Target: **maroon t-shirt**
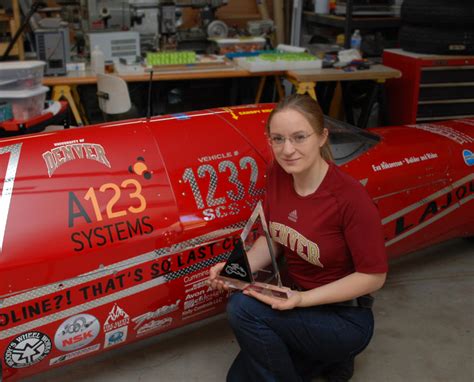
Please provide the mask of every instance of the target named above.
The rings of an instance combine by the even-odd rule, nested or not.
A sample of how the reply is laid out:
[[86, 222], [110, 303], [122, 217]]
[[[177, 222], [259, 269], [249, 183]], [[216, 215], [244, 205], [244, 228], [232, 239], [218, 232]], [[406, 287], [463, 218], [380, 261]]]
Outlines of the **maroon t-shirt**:
[[322, 183], [314, 193], [303, 197], [298, 195], [294, 189], [292, 176], [284, 171], [275, 161], [268, 173], [265, 207], [265, 213], [273, 241], [283, 244], [289, 275], [297, 285], [304, 289], [311, 289], [332, 282], [356, 271], [363, 273], [386, 273], [388, 268], [381, 221], [377, 209], [363, 186], [356, 180], [331, 163]]

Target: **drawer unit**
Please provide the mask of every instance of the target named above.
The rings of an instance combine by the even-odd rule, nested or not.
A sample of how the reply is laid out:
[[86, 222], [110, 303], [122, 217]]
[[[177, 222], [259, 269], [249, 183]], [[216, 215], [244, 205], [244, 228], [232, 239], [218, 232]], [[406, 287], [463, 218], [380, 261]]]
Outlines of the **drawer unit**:
[[470, 117], [474, 116], [474, 56], [446, 56], [419, 54], [407, 52], [399, 49], [389, 49], [384, 52], [383, 59], [383, 64], [402, 71], [402, 78], [388, 80], [386, 84], [389, 116], [389, 124], [404, 124], [455, 118]]

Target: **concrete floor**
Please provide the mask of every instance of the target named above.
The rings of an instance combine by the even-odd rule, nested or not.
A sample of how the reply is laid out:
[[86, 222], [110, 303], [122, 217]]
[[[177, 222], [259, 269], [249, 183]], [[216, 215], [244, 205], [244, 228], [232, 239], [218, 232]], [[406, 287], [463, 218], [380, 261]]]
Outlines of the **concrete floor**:
[[[356, 360], [356, 371], [352, 381], [415, 382], [474, 382], [474, 319], [474, 243], [461, 240], [453, 240], [413, 254], [392, 262], [388, 280], [384, 288], [376, 294], [377, 299], [374, 311], [376, 318], [376, 333], [370, 345]], [[226, 371], [239, 350], [224, 316], [217, 317], [119, 349], [28, 379], [31, 382], [109, 382], [193, 381], [218, 382], [225, 381]]]

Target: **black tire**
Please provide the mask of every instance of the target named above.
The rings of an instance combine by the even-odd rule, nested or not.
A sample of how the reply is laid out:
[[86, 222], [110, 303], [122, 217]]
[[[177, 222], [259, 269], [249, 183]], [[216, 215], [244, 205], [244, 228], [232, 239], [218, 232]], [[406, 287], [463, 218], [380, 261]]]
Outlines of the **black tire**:
[[404, 23], [411, 24], [429, 26], [446, 26], [461, 27], [463, 26], [472, 28], [474, 24], [474, 0], [404, 0], [401, 7], [401, 18]]
[[469, 31], [457, 29], [422, 27], [409, 25], [405, 25], [400, 28], [399, 39], [400, 45], [403, 50], [420, 53], [433, 54], [458, 55], [474, 54], [474, 29]]

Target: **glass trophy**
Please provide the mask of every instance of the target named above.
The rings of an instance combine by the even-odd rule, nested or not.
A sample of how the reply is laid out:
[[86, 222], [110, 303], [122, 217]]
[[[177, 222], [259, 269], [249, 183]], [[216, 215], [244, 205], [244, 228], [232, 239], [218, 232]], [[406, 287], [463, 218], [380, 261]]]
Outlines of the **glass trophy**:
[[[266, 295], [282, 299], [288, 299], [291, 292], [289, 288], [283, 286], [282, 284], [279, 270], [267, 224], [265, 218], [261, 202], [258, 202], [243, 230], [239, 239], [235, 240], [233, 249], [227, 261], [218, 278], [224, 282], [231, 289], [245, 290], [250, 289]], [[262, 259], [265, 266], [260, 269], [255, 269], [251, 270], [247, 255], [247, 251], [260, 236], [265, 237], [268, 248], [268, 259]]]

